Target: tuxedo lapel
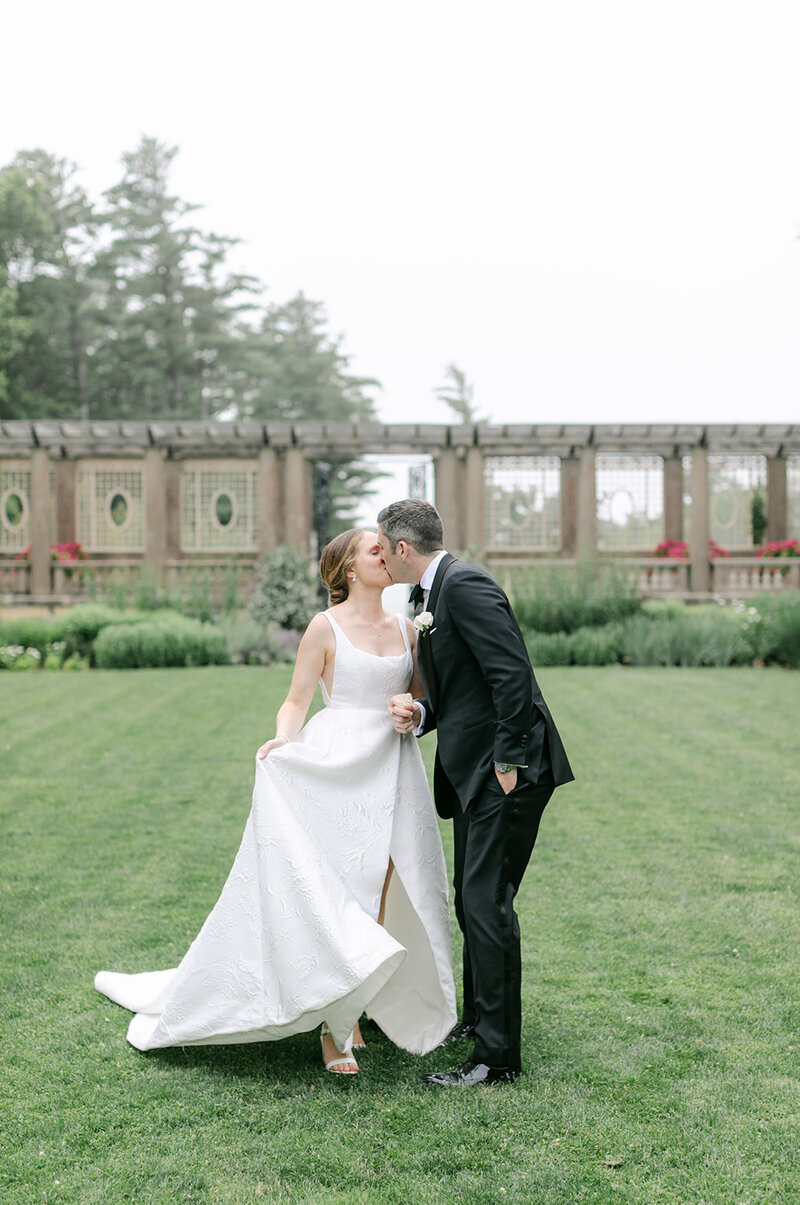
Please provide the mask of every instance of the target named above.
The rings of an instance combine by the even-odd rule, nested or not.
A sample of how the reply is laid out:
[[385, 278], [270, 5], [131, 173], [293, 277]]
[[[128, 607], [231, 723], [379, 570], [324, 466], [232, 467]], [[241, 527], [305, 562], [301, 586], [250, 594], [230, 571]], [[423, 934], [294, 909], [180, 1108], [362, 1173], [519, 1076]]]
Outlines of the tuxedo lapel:
[[437, 568], [430, 592], [427, 610], [435, 615], [435, 608], [444, 578], [450, 566], [456, 559], [448, 553], [441, 560]]
[[[427, 692], [435, 711], [437, 706], [438, 684], [434, 666], [431, 648], [431, 635], [418, 637], [418, 658]], [[439, 563], [430, 592], [427, 610], [434, 615], [434, 621], [432, 627], [436, 628], [435, 611], [436, 605], [444, 578], [450, 566], [456, 560], [452, 555], [446, 554]]]

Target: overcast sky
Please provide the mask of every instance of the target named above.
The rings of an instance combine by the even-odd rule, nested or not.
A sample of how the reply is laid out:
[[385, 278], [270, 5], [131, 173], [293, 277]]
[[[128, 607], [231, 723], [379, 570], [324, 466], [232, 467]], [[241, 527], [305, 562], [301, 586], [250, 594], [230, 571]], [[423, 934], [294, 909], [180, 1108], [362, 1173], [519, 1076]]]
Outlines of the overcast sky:
[[497, 422], [797, 421], [800, 416], [800, 72], [796, 63], [800, 14], [796, 0], [490, 0], [414, 0], [160, 1], [41, 0], [3, 12], [0, 56], [0, 163], [35, 145], [77, 161], [94, 196], [119, 179], [119, 156], [148, 134], [180, 147], [173, 183], [183, 198], [205, 205], [198, 219], [207, 228], [243, 239], [235, 263], [265, 280], [268, 300], [283, 301], [300, 289], [324, 303], [356, 371], [380, 379], [379, 415], [391, 421], [450, 421], [450, 412], [433, 397], [446, 363], [455, 361], [475, 384], [477, 408]]

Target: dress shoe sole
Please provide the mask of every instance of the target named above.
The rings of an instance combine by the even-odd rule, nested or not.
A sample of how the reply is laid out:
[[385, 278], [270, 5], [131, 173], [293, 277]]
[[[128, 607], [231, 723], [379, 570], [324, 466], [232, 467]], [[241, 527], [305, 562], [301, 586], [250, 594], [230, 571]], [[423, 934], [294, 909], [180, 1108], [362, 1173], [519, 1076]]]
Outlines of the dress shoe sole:
[[437, 1087], [453, 1087], [457, 1088], [472, 1087], [493, 1087], [498, 1085], [514, 1083], [522, 1073], [514, 1071], [500, 1072], [495, 1075], [482, 1078], [471, 1078], [467, 1076], [452, 1076], [444, 1075], [440, 1077], [433, 1075], [428, 1075], [421, 1077], [426, 1085]]

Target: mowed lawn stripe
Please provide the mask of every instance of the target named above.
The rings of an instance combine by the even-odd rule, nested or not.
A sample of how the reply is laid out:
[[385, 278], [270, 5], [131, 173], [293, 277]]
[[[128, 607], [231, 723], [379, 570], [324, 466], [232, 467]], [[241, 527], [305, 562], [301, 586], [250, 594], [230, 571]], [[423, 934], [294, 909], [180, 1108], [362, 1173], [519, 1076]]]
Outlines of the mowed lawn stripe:
[[[315, 1034], [267, 1045], [191, 1048], [142, 1055], [124, 1042], [129, 1015], [93, 992], [92, 977], [98, 967], [136, 970], [175, 965], [205, 917], [229, 871], [249, 807], [255, 747], [269, 735], [292, 671], [284, 668], [5, 674], [0, 679], [2, 780], [0, 1080], [4, 1157], [0, 1166], [0, 1200], [94, 1202], [437, 1202], [699, 1202], [762, 1205], [795, 1201], [800, 1110], [797, 802], [800, 779], [795, 733], [799, 678], [779, 670], [546, 669], [538, 675], [579, 777], [552, 800], [518, 903], [523, 936], [525, 1077], [510, 1089], [439, 1094], [421, 1087], [420, 1072], [449, 1065], [467, 1050], [413, 1058], [370, 1029], [360, 1077], [347, 1085], [322, 1072]], [[435, 744], [430, 736], [422, 744], [430, 768]]]

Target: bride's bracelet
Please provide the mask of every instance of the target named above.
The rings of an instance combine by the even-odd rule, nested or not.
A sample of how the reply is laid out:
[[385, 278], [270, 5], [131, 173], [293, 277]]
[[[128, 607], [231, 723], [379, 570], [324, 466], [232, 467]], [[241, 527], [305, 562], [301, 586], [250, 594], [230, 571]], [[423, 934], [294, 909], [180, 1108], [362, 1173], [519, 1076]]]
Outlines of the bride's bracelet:
[[289, 737], [285, 734], [276, 734], [275, 740], [282, 740], [286, 743], [291, 743]]

